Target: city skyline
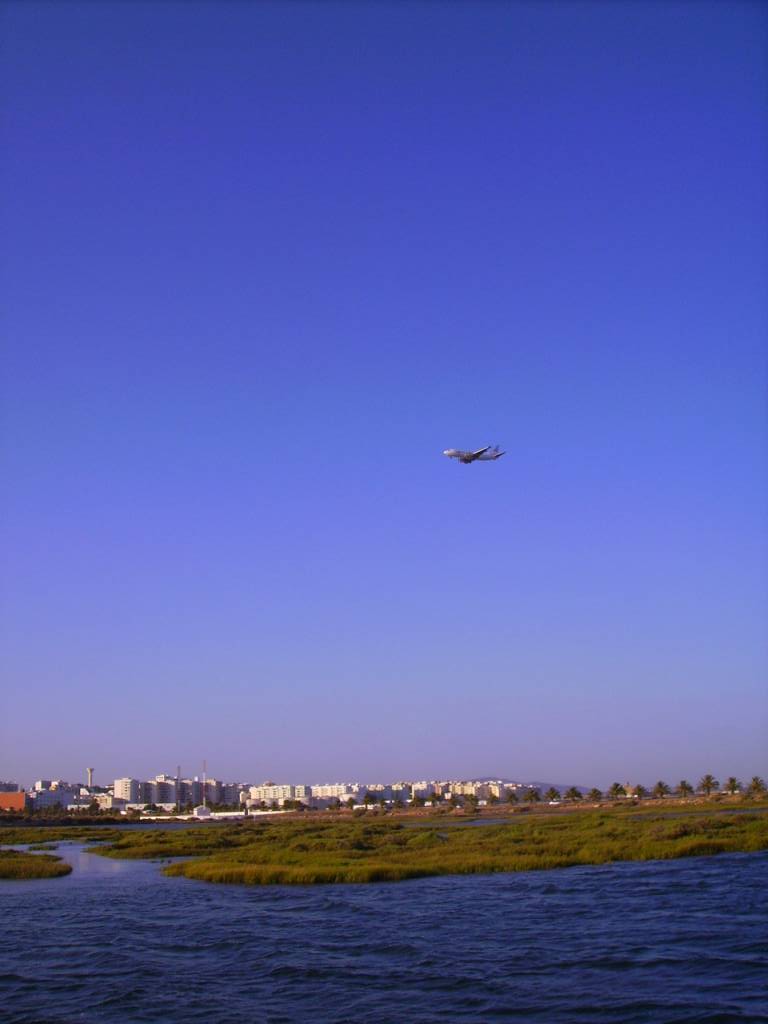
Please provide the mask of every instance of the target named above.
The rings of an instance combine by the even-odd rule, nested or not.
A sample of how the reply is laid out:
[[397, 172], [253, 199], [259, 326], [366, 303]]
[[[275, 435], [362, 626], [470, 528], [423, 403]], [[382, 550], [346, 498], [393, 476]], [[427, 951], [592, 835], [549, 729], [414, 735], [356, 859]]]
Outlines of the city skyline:
[[[45, 773], [197, 764], [202, 755], [235, 779], [262, 765], [279, 778], [411, 777], [499, 772], [588, 783], [691, 773], [768, 774], [766, 379], [768, 162], [764, 139], [766, 14], [758, 4], [79, 4], [3, 4], [4, 163], [0, 169], [4, 290], [2, 400], [3, 557], [0, 776]], [[499, 443], [506, 454], [494, 464], [461, 466], [441, 453]]]
[[[113, 790], [118, 782], [139, 784], [180, 782], [229, 787], [288, 787], [311, 790], [313, 796], [330, 794], [320, 792], [344, 787], [358, 789], [436, 784], [447, 786], [470, 784], [479, 785], [498, 783], [515, 787], [540, 786], [575, 787], [585, 791], [594, 787], [604, 790], [614, 784], [650, 786], [659, 780], [669, 781], [674, 777], [661, 771], [651, 778], [635, 778], [616, 772], [607, 780], [578, 781], [572, 778], [555, 780], [551, 773], [539, 776], [528, 774], [513, 776], [506, 773], [494, 774], [463, 774], [450, 776], [428, 773], [417, 776], [393, 775], [362, 781], [364, 777], [358, 773], [342, 778], [320, 781], [315, 777], [272, 778], [268, 776], [253, 775], [236, 778], [223, 773], [217, 776], [203, 768], [195, 773], [184, 772], [178, 765], [176, 772], [151, 772], [132, 775], [112, 775], [97, 782], [95, 772], [86, 783], [75, 774], [68, 777], [62, 774], [37, 775], [33, 782], [10, 776], [0, 780], [0, 792], [6, 785], [16, 785], [21, 790], [47, 789], [61, 786], [74, 789]], [[757, 772], [749, 772], [740, 777], [729, 771], [719, 772], [707, 770], [683, 773], [676, 780], [695, 780], [706, 775], [716, 779], [736, 778], [743, 785], [751, 778], [761, 778]]]

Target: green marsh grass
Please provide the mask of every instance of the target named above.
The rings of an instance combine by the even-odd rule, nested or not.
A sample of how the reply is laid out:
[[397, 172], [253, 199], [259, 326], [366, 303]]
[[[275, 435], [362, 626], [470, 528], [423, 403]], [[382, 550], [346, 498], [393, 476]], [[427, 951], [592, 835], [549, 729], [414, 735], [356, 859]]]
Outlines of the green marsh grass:
[[57, 877], [69, 874], [73, 868], [59, 858], [46, 853], [36, 854], [10, 850], [0, 850], [0, 879], [26, 880]]
[[102, 841], [114, 841], [124, 834], [120, 829], [114, 828], [83, 826], [69, 826], [65, 827], [49, 826], [23, 826], [19, 827], [11, 826], [1, 826], [0, 831], [0, 845], [15, 845], [45, 843], [55, 843], [68, 840], [93, 842]]
[[163, 868], [166, 874], [219, 883], [258, 884], [308, 884], [392, 881], [441, 875], [525, 871], [624, 861], [661, 859], [768, 850], [768, 816], [756, 814], [728, 815], [710, 811], [682, 819], [648, 815], [636, 819], [606, 811], [586, 811], [560, 816], [534, 815], [512, 819], [509, 823], [455, 827], [434, 821], [410, 826], [393, 820], [368, 822], [361, 818], [342, 821], [288, 821], [161, 832], [132, 832], [92, 851], [107, 857], [151, 859], [181, 857], [192, 858]]

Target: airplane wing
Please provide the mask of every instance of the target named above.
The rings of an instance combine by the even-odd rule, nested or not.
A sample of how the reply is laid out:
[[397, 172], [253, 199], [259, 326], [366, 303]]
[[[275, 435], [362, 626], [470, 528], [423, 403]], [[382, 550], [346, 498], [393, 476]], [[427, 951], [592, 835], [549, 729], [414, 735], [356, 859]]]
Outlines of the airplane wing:
[[480, 449], [472, 452], [471, 455], [473, 458], [477, 458], [485, 453], [489, 450], [491, 446], [490, 445]]

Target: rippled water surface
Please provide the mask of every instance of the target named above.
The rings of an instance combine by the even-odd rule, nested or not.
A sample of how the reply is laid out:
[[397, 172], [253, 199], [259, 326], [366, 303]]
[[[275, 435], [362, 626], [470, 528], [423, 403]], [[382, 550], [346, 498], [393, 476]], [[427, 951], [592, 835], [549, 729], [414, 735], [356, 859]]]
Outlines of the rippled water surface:
[[432, 879], [385, 885], [246, 888], [213, 885], [161, 876], [158, 864], [109, 860], [83, 852], [78, 844], [62, 844], [59, 849], [76, 868], [64, 879], [0, 883], [0, 1020], [9, 1024], [69, 1024], [73, 1022], [210, 1022], [214, 1024], [324, 1022], [421, 1024], [425, 1022], [690, 1022], [768, 1021], [768, 853], [519, 874]]

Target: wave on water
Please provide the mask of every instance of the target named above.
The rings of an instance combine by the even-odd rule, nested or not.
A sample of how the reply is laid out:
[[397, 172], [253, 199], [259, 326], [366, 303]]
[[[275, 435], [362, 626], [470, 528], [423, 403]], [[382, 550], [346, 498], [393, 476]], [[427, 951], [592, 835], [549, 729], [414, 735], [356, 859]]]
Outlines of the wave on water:
[[435, 1024], [441, 1022], [525, 1021], [612, 1024], [722, 1024], [768, 1021], [768, 854], [738, 854], [664, 862], [640, 862], [509, 875], [442, 877], [392, 884], [321, 887], [262, 887], [216, 886], [163, 876], [155, 863], [111, 861], [108, 871], [93, 870], [94, 857], [67, 843], [60, 850], [76, 868], [66, 879], [0, 883], [3, 925], [0, 941], [0, 1017], [5, 1024], [166, 1024], [324, 1024]]

